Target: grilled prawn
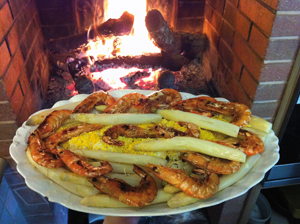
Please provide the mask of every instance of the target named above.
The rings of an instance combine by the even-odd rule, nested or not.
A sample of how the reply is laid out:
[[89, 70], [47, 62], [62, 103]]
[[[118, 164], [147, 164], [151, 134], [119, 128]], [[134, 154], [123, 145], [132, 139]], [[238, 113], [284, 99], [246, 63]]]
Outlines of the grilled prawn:
[[215, 157], [210, 156], [195, 152], [182, 152], [180, 157], [184, 160], [190, 163], [196, 167], [213, 172], [219, 174], [231, 174], [240, 169], [241, 163], [236, 161], [232, 161]]
[[155, 198], [157, 194], [158, 189], [154, 178], [138, 166], [134, 165], [133, 171], [142, 178], [138, 186], [133, 187], [128, 184], [123, 180], [109, 178], [104, 176], [100, 176], [95, 178], [89, 178], [88, 180], [100, 191], [107, 194], [112, 197], [117, 199], [125, 204], [133, 206], [140, 207], [150, 204]]
[[107, 107], [104, 111], [104, 113], [114, 114], [117, 113], [143, 113], [143, 114], [152, 112], [151, 111], [151, 107], [149, 103], [146, 96], [142, 94], [138, 93], [130, 93], [123, 96], [114, 103]]
[[102, 91], [98, 92], [96, 92], [90, 95], [84, 100], [74, 109], [73, 113], [88, 113], [92, 111], [95, 106], [100, 105], [104, 105], [108, 106], [114, 104], [115, 102], [115, 101], [114, 97], [109, 94]]
[[250, 109], [246, 105], [237, 103], [229, 102], [217, 101], [216, 99], [209, 97], [200, 97], [179, 101], [175, 103], [175, 104], [171, 106], [171, 109], [175, 109], [199, 114], [210, 117], [215, 113], [226, 115], [232, 117], [231, 123], [240, 127], [244, 127], [250, 120], [252, 115]]
[[193, 197], [200, 199], [205, 199], [211, 197], [218, 191], [219, 185], [219, 177], [214, 173], [208, 173], [203, 181], [201, 178], [190, 177], [183, 171], [179, 169], [173, 169], [159, 165], [149, 164], [148, 167], [151, 172], [160, 179], [165, 181], [174, 186], [180, 189], [185, 193]]

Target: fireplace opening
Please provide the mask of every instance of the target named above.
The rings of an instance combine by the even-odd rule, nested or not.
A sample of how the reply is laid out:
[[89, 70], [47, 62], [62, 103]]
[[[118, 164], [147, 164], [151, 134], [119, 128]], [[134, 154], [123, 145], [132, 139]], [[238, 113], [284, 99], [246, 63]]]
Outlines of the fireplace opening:
[[[66, 92], [58, 98], [65, 99], [75, 94], [75, 81], [70, 78], [78, 75], [77, 70], [89, 64], [89, 73], [100, 70], [113, 70], [120, 66], [120, 70], [132, 69], [137, 64], [138, 70], [128, 72], [120, 85], [126, 80], [131, 83], [136, 79], [146, 76], [152, 76], [157, 79], [161, 73], [167, 77], [159, 80], [176, 80], [161, 86], [155, 85], [148, 85], [146, 81], [140, 81], [140, 85], [132, 84], [129, 88], [142, 88], [155, 90], [164, 87], [172, 86], [180, 91], [184, 91], [196, 94], [205, 94], [215, 96], [219, 96], [248, 105], [254, 114], [274, 123], [274, 121], [293, 68], [296, 53], [299, 47], [299, 16], [297, 3], [288, 4], [285, 0], [272, 1], [270, 4], [260, 0], [220, 1], [205, 0], [195, 1], [169, 0], [149, 0], [141, 1], [146, 9], [142, 10], [145, 16], [150, 10], [158, 10], [173, 32], [174, 36], [187, 33], [208, 38], [207, 44], [200, 43], [207, 48], [200, 49], [196, 58], [192, 60], [188, 58], [188, 62], [171, 63], [175, 68], [161, 61], [157, 67], [155, 59], [166, 56], [161, 51], [144, 54], [142, 58], [131, 57], [128, 62], [128, 55], [120, 55], [119, 48], [125, 41], [113, 37], [110, 52], [120, 59], [116, 61], [106, 55], [102, 57], [99, 64], [98, 55], [83, 59], [83, 52], [70, 53], [65, 51], [79, 46], [77, 42], [65, 42], [62, 40], [76, 36], [80, 43], [87, 45], [87, 32], [93, 39], [95, 28], [104, 24], [110, 19], [112, 24], [121, 17], [125, 10], [111, 17], [107, 8], [112, 1], [112, 5], [120, 4], [110, 0], [78, 0], [46, 1], [24, 0], [17, 4], [13, 1], [1, 1], [1, 31], [0, 42], [2, 61], [0, 70], [3, 100], [7, 105], [11, 113], [10, 117], [15, 117], [19, 126], [32, 113], [42, 108], [48, 93]], [[80, 86], [91, 85], [90, 77], [83, 77]], [[94, 84], [94, 91], [99, 88], [110, 89], [105, 83]], [[51, 82], [55, 79], [60, 79], [61, 84], [56, 85]], [[90, 52], [91, 46], [82, 49]], [[60, 51], [60, 55], [56, 54], [53, 48]], [[134, 21], [142, 22], [144, 20], [135, 18]], [[189, 34], [186, 39], [196, 37]], [[187, 58], [184, 50], [181, 56]], [[140, 62], [147, 58], [147, 64]], [[98, 61], [92, 65], [91, 60]], [[59, 76], [54, 68], [60, 72]], [[70, 72], [69, 67], [74, 70]]]
[[[81, 89], [87, 93], [101, 89], [108, 91], [116, 87], [106, 81], [90, 82], [96, 75], [112, 70], [115, 75], [120, 70], [128, 71], [119, 84], [134, 89], [144, 88], [154, 90], [164, 88], [173, 88], [190, 93], [224, 97], [231, 101], [243, 103], [249, 106], [253, 114], [274, 123], [274, 130], [277, 134], [281, 127], [280, 121], [285, 115], [284, 111], [288, 104], [288, 91], [292, 93], [293, 82], [297, 83], [299, 58], [296, 62], [296, 55], [299, 50], [300, 30], [300, 7], [298, 1], [278, 0], [269, 1], [261, 0], [147, 0], [145, 13], [154, 10], [158, 10], [174, 34], [190, 33], [189, 37], [207, 37], [207, 48], [199, 50], [196, 58], [192, 59], [185, 52], [179, 52], [188, 61], [178, 68], [171, 67], [159, 60], [159, 65], [154, 61], [163, 55], [161, 50], [138, 56], [119, 55], [120, 47], [125, 42], [115, 37], [112, 42], [113, 50], [109, 51], [114, 57], [104, 56], [98, 60], [98, 54], [87, 57], [83, 55], [91, 48], [88, 44], [87, 32], [93, 40], [93, 28], [100, 26], [111, 18], [111, 23], [121, 17], [124, 10], [114, 17], [109, 17], [105, 8], [111, 0], [1, 0], [0, 5], [0, 53], [1, 57], [0, 70], [0, 142], [2, 157], [11, 162], [8, 150], [17, 129], [30, 115], [44, 107], [50, 107], [55, 101], [69, 98]], [[64, 42], [64, 40], [74, 36], [78, 37], [79, 42]], [[68, 52], [82, 44], [81, 51]], [[145, 79], [150, 77], [156, 81], [151, 84]], [[59, 94], [57, 98], [52, 99], [50, 95]], [[170, 64], [177, 67], [177, 62]], [[147, 63], [143, 62], [147, 57]]]
[[[75, 94], [88, 93], [101, 90], [106, 91], [117, 89], [135, 89], [158, 90], [164, 88], [171, 88], [197, 95], [202, 94], [217, 96], [217, 92], [214, 88], [211, 78], [211, 70], [207, 60], [204, 56], [209, 48], [209, 42], [207, 36], [202, 32], [182, 31], [170, 26], [176, 20], [175, 9], [178, 5], [176, 1], [166, 1], [162, 3], [144, 0], [140, 1], [135, 0], [127, 1], [124, 7], [119, 7], [125, 1], [112, 0], [108, 1], [95, 2], [91, 5], [92, 9], [88, 10], [95, 12], [100, 8], [104, 18], [101, 23], [97, 23], [98, 14], [94, 12], [94, 17], [89, 27], [82, 32], [69, 36], [47, 40], [47, 47], [50, 52], [50, 57], [52, 64], [52, 69], [48, 93], [44, 107], [50, 107], [63, 96], [61, 92], [66, 94], [62, 99], [66, 99]], [[82, 18], [79, 1], [74, 1], [75, 16]], [[55, 91], [63, 82], [64, 90], [59, 92]], [[77, 24], [78, 30], [82, 30], [82, 24]]]

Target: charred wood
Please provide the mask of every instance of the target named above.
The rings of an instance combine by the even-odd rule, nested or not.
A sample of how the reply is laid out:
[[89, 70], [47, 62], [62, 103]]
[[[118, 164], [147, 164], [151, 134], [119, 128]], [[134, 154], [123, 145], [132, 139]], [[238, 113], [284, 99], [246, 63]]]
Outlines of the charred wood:
[[194, 59], [198, 57], [207, 49], [208, 45], [208, 38], [204, 35], [191, 33], [179, 32], [172, 32], [167, 23], [164, 19], [161, 13], [157, 10], [152, 10], [147, 13], [145, 21], [146, 22], [146, 26], [150, 35], [154, 39], [155, 43], [162, 51], [162, 53], [165, 63], [174, 64], [175, 68], [170, 69], [176, 71], [180, 70], [183, 65]]
[[159, 88], [161, 89], [168, 88], [176, 89], [175, 82], [175, 77], [174, 73], [170, 72], [172, 71], [164, 70], [166, 71], [161, 72], [158, 77], [157, 79]]
[[152, 10], [147, 13], [145, 20], [145, 23], [148, 30], [149, 34], [154, 40], [157, 46], [162, 50], [171, 54], [179, 54], [180, 52], [180, 40], [176, 39], [174, 35], [171, 31], [167, 23], [160, 12], [157, 10]]
[[89, 34], [90, 39], [94, 39], [98, 36], [110, 36], [108, 35], [118, 36], [129, 35], [133, 26], [134, 20], [134, 15], [130, 14], [126, 10], [119, 19], [109, 19], [105, 22], [99, 26], [94, 29], [91, 30]]
[[75, 88], [78, 92], [80, 94], [89, 94], [93, 93], [95, 88], [94, 85], [93, 81], [86, 76], [84, 75], [80, 75], [75, 81]]
[[86, 31], [82, 33], [76, 35], [55, 39], [48, 41], [47, 46], [51, 53], [58, 53], [69, 52], [70, 50], [74, 50], [87, 43], [87, 39], [94, 39], [97, 37], [104, 37], [112, 35], [115, 36], [129, 35], [132, 29], [134, 21], [134, 16], [126, 11], [125, 11], [119, 19], [110, 19], [100, 25], [96, 27], [93, 27], [90, 31]]
[[138, 66], [148, 65], [153, 67], [157, 66], [161, 66], [162, 59], [162, 55], [160, 54], [150, 54], [152, 55], [132, 56], [120, 56], [108, 59], [100, 60], [96, 61], [94, 64], [98, 71], [102, 71], [103, 69], [102, 67], [109, 64], [112, 64], [120, 66], [127, 65], [131, 66], [135, 66], [140, 65]]
[[138, 80], [145, 77], [148, 77], [152, 74], [149, 72], [143, 72], [139, 71], [137, 72], [132, 72], [127, 75], [120, 78], [121, 82], [122, 82], [128, 85], [129, 86], [131, 86]]
[[180, 50], [183, 56], [185, 56], [187, 59], [192, 60], [197, 58], [202, 55], [203, 52], [208, 49], [209, 45], [209, 41], [206, 35], [204, 34], [198, 34], [194, 33], [184, 32], [174, 31], [176, 32], [173, 32], [175, 37], [180, 40], [181, 45], [181, 49]]

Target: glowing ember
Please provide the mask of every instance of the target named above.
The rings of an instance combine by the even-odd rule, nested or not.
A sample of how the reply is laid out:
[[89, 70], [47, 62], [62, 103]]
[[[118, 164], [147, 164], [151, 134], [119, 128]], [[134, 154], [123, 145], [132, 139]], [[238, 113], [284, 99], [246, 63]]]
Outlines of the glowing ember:
[[139, 72], [144, 72], [146, 71], [150, 73], [150, 76], [141, 78], [136, 81], [135, 84], [140, 87], [142, 87], [145, 85], [153, 85], [156, 79], [158, 72], [162, 70], [160, 69], [154, 71], [151, 69], [147, 69], [147, 70], [134, 67], [132, 68], [113, 68], [105, 70], [101, 72], [96, 72], [92, 73], [92, 80], [96, 82], [97, 80], [101, 80], [108, 84], [112, 89], [122, 89], [126, 88], [127, 85], [121, 81], [121, 78], [125, 75], [130, 73]]
[[[146, 0], [108, 0], [105, 12], [105, 20], [112, 19], [118, 19], [126, 11], [134, 16], [134, 22], [131, 34], [127, 36], [120, 36], [102, 37], [97, 41], [93, 40], [89, 40], [88, 47], [83, 49], [88, 49], [84, 54], [91, 60], [90, 63], [93, 64], [97, 60], [101, 61], [102, 60], [119, 56], [132, 56], [139, 57], [140, 55], [152, 53], [161, 53], [160, 49], [155, 46], [148, 36], [148, 31], [145, 25], [146, 9]], [[90, 75], [94, 83], [101, 89], [117, 89], [134, 88], [151, 89], [156, 83], [156, 78], [160, 69], [153, 71], [152, 69], [128, 68], [121, 67], [119, 68], [111, 68], [101, 71], [97, 70]], [[125, 81], [129, 79], [129, 83]]]
[[133, 30], [132, 34], [128, 36], [119, 36], [117, 41], [119, 42], [120, 48], [117, 53], [112, 54], [114, 47], [113, 47], [116, 37], [109, 38], [105, 38], [105, 41], [101, 40], [95, 42], [89, 41], [90, 49], [87, 53], [88, 55], [92, 56], [96, 59], [100, 54], [104, 58], [109, 58], [113, 56], [137, 55], [141, 55], [147, 53], [160, 53], [160, 49], [156, 47], [153, 43], [148, 37], [148, 32], [145, 25], [146, 7], [146, 0], [109, 0], [105, 14], [106, 20], [110, 18], [115, 19], [119, 18], [123, 14], [124, 10], [134, 15], [134, 19]]

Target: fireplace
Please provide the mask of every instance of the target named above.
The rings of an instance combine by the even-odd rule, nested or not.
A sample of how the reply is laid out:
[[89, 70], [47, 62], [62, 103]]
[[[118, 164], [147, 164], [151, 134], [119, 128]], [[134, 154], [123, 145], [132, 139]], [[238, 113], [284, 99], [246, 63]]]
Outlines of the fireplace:
[[[148, 10], [153, 9], [160, 10], [169, 26], [178, 31], [193, 32], [207, 35], [209, 42], [209, 48], [203, 56], [203, 60], [209, 73], [203, 78], [206, 84], [212, 83], [212, 92], [229, 100], [243, 103], [251, 107], [253, 114], [274, 123], [274, 129], [278, 133], [284, 113], [277, 114], [282, 103], [282, 98], [285, 92], [290, 91], [286, 87], [296, 74], [294, 61], [299, 48], [300, 24], [300, 8], [298, 0], [269, 0], [200, 0], [196, 1], [172, 0], [147, 0]], [[46, 43], [51, 39], [56, 39], [71, 36], [84, 32], [92, 23], [101, 24], [105, 19], [105, 12], [102, 7], [110, 0], [57, 0], [53, 1], [39, 0], [1, 0], [0, 5], [0, 53], [1, 57], [0, 70], [0, 108], [1, 156], [9, 159], [8, 148], [16, 130], [32, 113], [42, 108], [43, 102], [46, 98], [50, 73], [50, 58]], [[202, 93], [208, 93], [206, 88]], [[98, 14], [94, 16], [95, 9]], [[193, 83], [193, 78], [188, 82]]]

